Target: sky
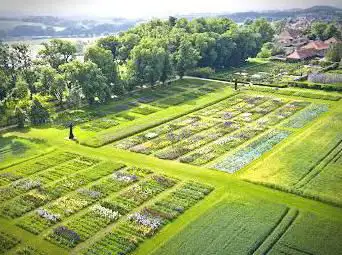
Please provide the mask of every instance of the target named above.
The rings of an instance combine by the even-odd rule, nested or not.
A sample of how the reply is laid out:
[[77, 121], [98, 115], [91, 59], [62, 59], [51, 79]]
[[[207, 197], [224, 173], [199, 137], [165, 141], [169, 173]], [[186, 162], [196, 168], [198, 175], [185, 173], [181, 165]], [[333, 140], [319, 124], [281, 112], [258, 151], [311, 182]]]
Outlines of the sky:
[[132, 18], [163, 17], [171, 15], [195, 13], [210, 13], [233, 12], [249, 11], [254, 10], [256, 11], [265, 10], [299, 8], [304, 8], [316, 5], [330, 5], [342, 8], [342, 0], [0, 0], [0, 10], [1, 14], [9, 14], [50, 15], [59, 16], [57, 15], [69, 16], [78, 15], [76, 16], [117, 17]]

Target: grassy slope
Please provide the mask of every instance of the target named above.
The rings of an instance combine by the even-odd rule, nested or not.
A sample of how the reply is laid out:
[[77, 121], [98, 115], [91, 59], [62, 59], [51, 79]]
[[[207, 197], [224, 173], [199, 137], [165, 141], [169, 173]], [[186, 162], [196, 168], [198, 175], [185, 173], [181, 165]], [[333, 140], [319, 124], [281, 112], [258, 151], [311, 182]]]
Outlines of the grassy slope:
[[[228, 200], [237, 200], [241, 201], [252, 200], [264, 201], [267, 203], [285, 204], [290, 207], [294, 207], [304, 211], [309, 211], [320, 217], [329, 217], [342, 223], [342, 209], [328, 205], [323, 203], [287, 193], [271, 189], [239, 180], [239, 175], [229, 175], [225, 173], [217, 171], [209, 170], [203, 167], [192, 166], [173, 161], [166, 161], [144, 155], [116, 149], [111, 146], [106, 146], [96, 149], [83, 146], [63, 139], [66, 135], [64, 130], [51, 129], [31, 129], [25, 133], [19, 132], [14, 132], [6, 134], [6, 136], [17, 135], [28, 137], [43, 138], [47, 140], [47, 145], [75, 151], [100, 158], [116, 160], [143, 167], [150, 167], [183, 179], [191, 179], [210, 184], [215, 186], [215, 190], [209, 197], [192, 208], [172, 223], [168, 225], [155, 237], [143, 243], [136, 252], [138, 254], [149, 254], [154, 249], [165, 243], [170, 238], [175, 235], [193, 221], [199, 217], [224, 197], [228, 196]], [[4, 227], [7, 231], [20, 237], [25, 242], [41, 248], [47, 248], [53, 254], [63, 254], [67, 251], [56, 247], [47, 242], [16, 227], [13, 222], [0, 217], [0, 225]], [[277, 147], [276, 151], [280, 151], [284, 147], [298, 139], [298, 136], [293, 136], [289, 141]], [[258, 161], [272, 157], [273, 151], [261, 157]], [[204, 103], [208, 103], [214, 99], [204, 97], [200, 99]], [[316, 120], [316, 124], [305, 127], [304, 132], [308, 132], [317, 124]], [[191, 106], [184, 106], [184, 108], [172, 108], [173, 110], [178, 109], [178, 113], [182, 113], [183, 109]], [[248, 169], [254, 167], [254, 163], [247, 167], [244, 174], [248, 173]], [[321, 119], [330, 118], [330, 113]], [[302, 131], [297, 133], [300, 135]], [[218, 92], [217, 97], [220, 96]]]

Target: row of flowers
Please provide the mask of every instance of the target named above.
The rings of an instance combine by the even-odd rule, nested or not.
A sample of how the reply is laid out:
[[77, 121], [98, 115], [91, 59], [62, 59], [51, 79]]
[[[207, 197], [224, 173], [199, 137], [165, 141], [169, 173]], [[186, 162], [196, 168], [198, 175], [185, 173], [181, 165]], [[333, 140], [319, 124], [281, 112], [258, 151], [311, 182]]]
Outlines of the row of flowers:
[[3, 178], [7, 177], [13, 179], [11, 183], [9, 178], [5, 186], [0, 187], [0, 201], [7, 201], [34, 189], [42, 189], [44, 185], [46, 185], [75, 172], [89, 167], [90, 157], [88, 161], [80, 161], [87, 158], [75, 155], [77, 154], [63, 152], [57, 152], [43, 157], [39, 160], [28, 161], [7, 169], [2, 175]]
[[[183, 117], [178, 120], [184, 122], [189, 121], [186, 126], [176, 127], [172, 130], [172, 125], [175, 121], [170, 122], [128, 138], [122, 140], [116, 143], [115, 146], [137, 152], [147, 154], [153, 153], [158, 158], [171, 160], [178, 159], [182, 162], [198, 165], [206, 164], [226, 152], [236, 147], [264, 131], [267, 130], [268, 118], [262, 121], [256, 122], [256, 126], [247, 123], [260, 119], [265, 115], [271, 115], [278, 111], [277, 116], [291, 114], [302, 108], [301, 102], [290, 102], [288, 100], [264, 96], [247, 95], [239, 94], [198, 111], [188, 117]], [[243, 130], [236, 131], [247, 124], [248, 124]], [[235, 132], [231, 135], [226, 135], [232, 132]]]
[[85, 250], [83, 254], [129, 254], [135, 250], [140, 243], [156, 234], [162, 227], [179, 216], [179, 215], [202, 199], [214, 189], [209, 186], [195, 182], [189, 182], [177, 187], [175, 191], [164, 197], [153, 204], [135, 213], [130, 214], [125, 221], [90, 247]]
[[213, 168], [231, 173], [233, 173], [242, 168], [251, 162], [259, 157], [264, 153], [272, 149], [272, 147], [287, 137], [291, 133], [288, 131], [274, 130], [261, 137], [244, 148], [238, 151], [232, 155], [228, 155], [226, 158], [219, 162], [214, 165]]
[[313, 104], [305, 109], [285, 123], [284, 124], [285, 127], [298, 128], [300, 128], [304, 126], [316, 118], [323, 113], [328, 111], [328, 106], [323, 104]]
[[134, 185], [130, 188], [104, 200], [90, 208], [86, 213], [71, 219], [71, 221], [67, 221], [63, 226], [72, 231], [78, 234], [80, 238], [76, 240], [72, 239], [65, 239], [69, 236], [60, 236], [55, 231], [51, 231], [46, 238], [50, 241], [61, 246], [73, 247], [79, 243], [88, 239], [94, 235], [99, 231], [115, 221], [121, 216], [128, 213], [138, 206], [160, 193], [172, 187], [176, 184], [176, 180], [167, 176], [159, 175], [152, 175], [151, 177], [141, 181]]
[[[25, 216], [19, 220], [18, 225], [23, 228], [35, 234], [38, 234], [57, 223], [57, 221], [47, 215], [59, 215], [59, 220], [63, 220], [104, 197], [112, 193], [120, 190], [137, 181], [142, 177], [149, 175], [151, 171], [142, 168], [140, 173], [138, 168], [126, 168], [122, 170], [118, 170], [115, 172], [122, 172], [123, 174], [132, 175], [134, 174], [140, 178], [135, 178], [135, 181], [129, 182], [125, 180], [118, 181], [112, 177], [113, 173], [112, 172], [115, 166], [109, 164], [103, 164], [101, 168], [99, 167], [98, 177], [101, 177], [101, 170], [107, 175], [94, 183], [90, 183], [87, 187], [80, 188], [73, 193], [65, 195], [58, 199], [53, 201], [42, 208], [38, 209], [46, 212], [46, 215], [43, 214], [31, 213]], [[116, 167], [120, 169], [121, 165], [119, 163]], [[111, 168], [111, 172], [107, 170]]]
[[[11, 186], [12, 195], [8, 195], [9, 201], [0, 206], [1, 214], [14, 218], [18, 217], [43, 205], [48, 202], [58, 198], [69, 192], [74, 190], [92, 181], [91, 175], [94, 170], [90, 167], [89, 163], [77, 160], [69, 161], [61, 167], [58, 166], [54, 168], [48, 169], [42, 173], [38, 173], [34, 182], [23, 179], [19, 181], [26, 184], [25, 188], [31, 186], [32, 190], [21, 189], [13, 187], [14, 183]], [[63, 172], [70, 173], [69, 175], [63, 176]], [[78, 174], [77, 172], [82, 170], [82, 174]], [[55, 179], [53, 178], [59, 175], [59, 178]], [[40, 185], [40, 181], [44, 183], [44, 185]], [[22, 183], [19, 187], [23, 187]]]
[[21, 241], [14, 236], [4, 232], [0, 232], [0, 254], [4, 254], [14, 247], [19, 243]]

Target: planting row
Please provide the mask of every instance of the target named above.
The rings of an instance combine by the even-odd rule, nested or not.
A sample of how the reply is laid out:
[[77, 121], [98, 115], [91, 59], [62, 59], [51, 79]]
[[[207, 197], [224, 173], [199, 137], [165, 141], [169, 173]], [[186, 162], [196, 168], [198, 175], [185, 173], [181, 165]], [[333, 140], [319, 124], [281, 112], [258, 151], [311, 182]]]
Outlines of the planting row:
[[121, 217], [155, 196], [172, 187], [177, 183], [177, 180], [163, 175], [152, 175], [151, 177], [138, 183], [114, 196], [102, 200], [84, 213], [62, 224], [55, 228], [45, 237], [50, 241], [58, 245], [68, 247], [74, 247], [79, 243], [85, 241], [96, 234], [97, 232], [118, 220]]
[[301, 112], [293, 118], [292, 118], [284, 124], [285, 127], [298, 128], [300, 128], [304, 126], [311, 121], [316, 118], [321, 114], [328, 111], [328, 106], [326, 105], [321, 105], [323, 104], [319, 105], [312, 105]]
[[289, 131], [277, 130], [272, 130], [272, 131], [264, 135], [256, 140], [247, 146], [239, 150], [232, 155], [227, 156], [219, 162], [214, 165], [213, 168], [231, 173], [233, 173], [242, 168], [251, 162], [259, 157], [264, 153], [272, 149], [272, 147], [280, 142], [287, 137], [290, 133]]
[[84, 251], [84, 254], [128, 254], [132, 252], [145, 240], [153, 236], [164, 226], [176, 218], [186, 210], [202, 199], [212, 191], [211, 187], [195, 182], [188, 182], [178, 187], [170, 194], [158, 200], [154, 203], [136, 212], [129, 214], [128, 217], [111, 231]]
[[13, 198], [19, 195], [25, 194], [31, 190], [40, 188], [44, 186], [47, 186], [67, 176], [73, 175], [79, 171], [86, 169], [93, 166], [95, 162], [83, 161], [79, 159], [74, 159], [59, 165], [37, 173], [28, 177], [17, 180], [5, 186], [0, 187], [1, 198], [0, 201], [5, 201]]
[[130, 185], [151, 172], [143, 169], [130, 168], [119, 170], [119, 168], [113, 168], [112, 163], [106, 168], [107, 170], [105, 176], [96, 181], [88, 185], [62, 197], [38, 209], [31, 213], [26, 215], [19, 220], [18, 225], [23, 228], [35, 234], [39, 234], [46, 229], [74, 214], [80, 210], [111, 194], [120, 190]]
[[47, 155], [38, 157], [38, 158], [24, 162], [20, 164], [16, 165], [0, 170], [0, 185], [2, 186], [41, 171], [63, 163], [73, 159], [77, 157], [77, 154], [66, 152], [54, 152]]
[[[287, 101], [259, 96], [255, 96], [237, 95], [201, 110], [189, 116], [178, 119], [141, 133], [137, 135], [124, 139], [116, 143], [115, 146], [122, 149], [128, 149], [132, 151], [147, 154], [153, 154], [158, 157], [164, 159], [176, 159], [184, 155], [239, 129], [243, 126], [275, 110], [284, 105]], [[286, 105], [285, 109], [278, 114], [286, 114], [288, 116], [296, 111], [302, 109], [300, 103], [294, 102]]]
[[65, 177], [49, 183], [45, 185], [41, 185], [31, 186], [31, 189], [25, 193], [18, 196], [3, 203], [0, 207], [1, 214], [8, 217], [15, 218], [21, 216], [26, 213], [37, 208], [62, 196], [70, 192], [78, 189], [110, 173], [116, 169], [122, 168], [124, 166], [121, 164], [109, 162], [104, 162], [93, 167], [87, 168], [74, 174]]

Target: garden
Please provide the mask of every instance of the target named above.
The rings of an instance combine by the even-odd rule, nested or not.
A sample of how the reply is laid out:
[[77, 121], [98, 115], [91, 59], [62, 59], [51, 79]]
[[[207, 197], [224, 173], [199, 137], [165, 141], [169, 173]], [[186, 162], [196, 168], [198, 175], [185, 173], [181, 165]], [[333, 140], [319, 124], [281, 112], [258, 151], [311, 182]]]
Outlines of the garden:
[[[114, 143], [115, 148], [127, 150], [148, 155], [152, 155], [160, 159], [175, 160], [185, 163], [196, 165], [204, 165], [216, 169], [232, 173], [242, 168], [269, 150], [292, 133], [287, 130], [282, 130], [283, 127], [299, 128], [316, 118], [328, 110], [328, 105], [312, 103], [308, 101], [245, 93], [238, 93], [231, 96], [214, 104], [192, 113]], [[231, 152], [235, 150], [239, 150], [232, 155]], [[256, 141], [254, 137], [259, 137]]]
[[[0, 170], [1, 179], [0, 194], [1, 201], [0, 212], [3, 218], [14, 221], [16, 226], [64, 249], [71, 249], [91, 238], [95, 238], [98, 232], [117, 225], [120, 231], [111, 233], [110, 238], [117, 236], [118, 247], [110, 246], [108, 251], [114, 249], [120, 249], [126, 252], [131, 251], [138, 245], [131, 238], [142, 241], [147, 238], [153, 236], [158, 230], [211, 193], [214, 188], [205, 184], [191, 181], [184, 181], [161, 173], [157, 173], [150, 169], [133, 166], [127, 166], [121, 163], [99, 159], [70, 152], [57, 150]], [[4, 253], [19, 244], [20, 240], [11, 235], [0, 231], [0, 253]], [[25, 246], [18, 249], [17, 254], [44, 254], [34, 248]], [[97, 245], [92, 245], [89, 250], [99, 249]], [[104, 236], [105, 241], [110, 237]]]
[[277, 61], [262, 62], [262, 63], [251, 61], [240, 67], [234, 68], [230, 68], [226, 70], [219, 70], [209, 78], [227, 81], [234, 81], [235, 79], [240, 82], [257, 84], [269, 86], [287, 86], [288, 82], [293, 81], [297, 78], [306, 75], [310, 73], [316, 72], [322, 69], [320, 66], [310, 65], [305, 65], [301, 63], [293, 63]]
[[84, 132], [88, 131], [97, 132], [103, 131], [127, 123], [168, 108], [174, 106], [182, 104], [200, 97], [206, 94], [214, 91], [220, 87], [213, 83], [204, 82], [206, 81], [186, 79], [188, 80], [175, 81], [168, 85], [168, 89], [166, 91], [164, 86], [157, 86], [153, 88], [148, 88], [138, 91], [131, 95], [129, 93], [121, 99], [113, 103], [106, 105], [102, 105], [90, 107], [85, 107], [84, 109], [72, 110], [68, 110], [57, 113], [52, 117], [53, 126], [60, 128], [65, 128], [70, 122], [78, 126], [80, 132]]
[[[341, 123], [340, 93], [284, 88], [278, 89], [254, 86], [233, 91], [230, 85], [197, 80], [184, 80], [173, 84], [171, 90], [142, 90], [135, 100], [129, 96], [127, 100], [75, 113], [69, 118], [67, 114], [60, 123], [66, 123], [75, 117], [75, 134], [80, 137], [80, 143], [64, 139], [67, 134], [65, 127], [56, 123], [46, 127], [7, 132], [0, 138], [2, 157], [0, 164], [0, 254], [181, 254], [235, 253], [244, 254], [273, 254], [293, 252], [293, 248], [303, 253], [339, 254], [341, 204], [340, 177], [342, 148], [340, 131]], [[95, 137], [103, 138], [94, 148], [81, 145], [89, 136], [89, 141]], [[333, 239], [326, 246], [317, 246], [317, 236]], [[306, 236], [302, 232], [309, 231], [314, 235]]]

